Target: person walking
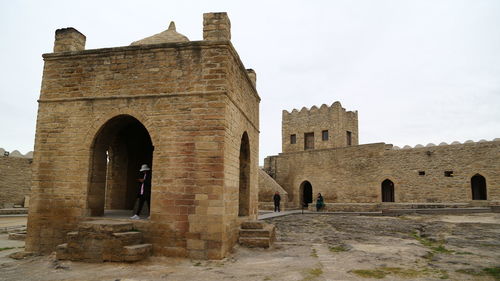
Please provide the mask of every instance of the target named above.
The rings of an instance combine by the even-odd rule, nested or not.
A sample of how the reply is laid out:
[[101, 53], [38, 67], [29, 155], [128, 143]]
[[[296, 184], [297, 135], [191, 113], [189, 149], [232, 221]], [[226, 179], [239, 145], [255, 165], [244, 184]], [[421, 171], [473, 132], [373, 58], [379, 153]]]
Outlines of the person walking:
[[139, 204], [135, 215], [130, 218], [133, 219], [140, 219], [140, 217], [139, 216], [142, 210], [145, 201], [147, 201], [148, 207], [149, 212], [150, 210], [151, 187], [151, 170], [148, 166], [147, 164], [143, 164], [140, 169], [140, 174], [138, 179], [137, 180], [139, 183], [139, 188], [137, 198], [139, 198]]
[[278, 191], [276, 191], [273, 197], [274, 205], [274, 212], [280, 212], [280, 203], [281, 199], [280, 195]]

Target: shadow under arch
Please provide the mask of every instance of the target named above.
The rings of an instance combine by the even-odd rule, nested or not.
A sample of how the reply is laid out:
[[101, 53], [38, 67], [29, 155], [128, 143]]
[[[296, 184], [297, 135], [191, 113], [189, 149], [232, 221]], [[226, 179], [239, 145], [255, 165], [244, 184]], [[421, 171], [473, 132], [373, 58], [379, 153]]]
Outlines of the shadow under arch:
[[475, 174], [471, 179], [471, 184], [472, 200], [487, 200], [487, 188], [486, 181], [485, 177], [479, 174]]
[[250, 212], [250, 165], [251, 167], [250, 158], [250, 147], [249, 138], [247, 132], [244, 132], [241, 139], [239, 159], [239, 201], [238, 216], [248, 216]]
[[306, 207], [313, 202], [313, 191], [312, 184], [308, 181], [306, 180], [301, 183], [299, 188], [300, 204], [302, 206]]
[[394, 184], [391, 180], [387, 179], [386, 179], [382, 182], [381, 187], [381, 196], [382, 202], [395, 202], [394, 185]]
[[135, 202], [138, 188], [137, 177], [140, 168], [142, 164], [152, 165], [154, 147], [149, 133], [143, 124], [135, 118], [129, 115], [122, 114], [112, 118], [102, 125], [95, 135], [90, 151], [90, 171], [87, 195], [87, 214], [91, 216], [102, 216], [105, 209], [126, 210], [132, 210]]

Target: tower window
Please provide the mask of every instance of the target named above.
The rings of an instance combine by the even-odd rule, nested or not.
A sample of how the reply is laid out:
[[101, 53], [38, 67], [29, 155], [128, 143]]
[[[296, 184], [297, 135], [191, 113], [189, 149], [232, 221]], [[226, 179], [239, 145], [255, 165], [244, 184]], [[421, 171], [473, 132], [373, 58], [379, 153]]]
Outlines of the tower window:
[[420, 171], [417, 173], [421, 176], [424, 176], [425, 175], [425, 171]]
[[346, 131], [346, 142], [347, 146], [351, 146], [352, 144], [352, 132], [348, 131]]
[[296, 142], [296, 134], [292, 134], [291, 136], [290, 134], [290, 144], [295, 144]]
[[304, 150], [314, 149], [314, 133], [312, 132], [310, 133], [305, 133], [304, 136]]
[[444, 174], [445, 177], [453, 177], [453, 171], [445, 171]]
[[322, 139], [323, 141], [327, 141], [329, 137], [328, 132], [328, 130], [323, 130], [322, 133]]

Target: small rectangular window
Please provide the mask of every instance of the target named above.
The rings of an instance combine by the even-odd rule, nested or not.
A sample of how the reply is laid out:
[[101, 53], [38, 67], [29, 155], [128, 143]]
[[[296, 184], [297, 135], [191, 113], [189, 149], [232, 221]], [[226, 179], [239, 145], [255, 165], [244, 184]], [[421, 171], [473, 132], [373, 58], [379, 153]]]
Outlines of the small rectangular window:
[[453, 177], [453, 171], [445, 171], [444, 174], [445, 177]]
[[313, 149], [314, 149], [314, 133], [312, 132], [310, 133], [305, 133], [304, 136], [304, 150]]
[[290, 142], [291, 144], [295, 144], [296, 142], [296, 134], [292, 134], [291, 136], [290, 134]]
[[322, 139], [323, 141], [327, 141], [329, 137], [328, 132], [328, 130], [323, 130], [322, 133]]
[[425, 171], [420, 171], [417, 173], [421, 176], [424, 176], [425, 175]]
[[346, 131], [346, 140], [347, 146], [351, 146], [352, 144], [352, 133], [350, 131]]

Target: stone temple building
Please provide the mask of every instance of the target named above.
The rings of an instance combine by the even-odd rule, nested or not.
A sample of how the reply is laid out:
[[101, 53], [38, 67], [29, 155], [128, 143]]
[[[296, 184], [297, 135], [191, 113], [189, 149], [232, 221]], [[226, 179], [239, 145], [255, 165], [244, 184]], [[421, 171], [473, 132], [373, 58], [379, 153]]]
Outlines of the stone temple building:
[[[284, 110], [282, 116], [282, 146], [283, 152], [276, 156], [268, 156], [264, 162], [264, 170], [288, 193], [289, 207], [300, 207], [305, 204], [314, 203], [318, 193], [322, 194], [326, 202], [326, 209], [332, 211], [371, 211], [394, 208], [480, 206], [500, 205], [500, 140], [458, 143], [433, 145], [399, 148], [386, 143], [358, 144], [358, 112], [346, 111], [338, 101], [331, 106], [323, 105], [319, 107], [314, 106], [310, 109], [304, 108], [290, 112]], [[263, 194], [258, 201], [270, 201], [269, 195]]]
[[[208, 13], [203, 15], [203, 41], [192, 41], [177, 32], [172, 22], [168, 30], [123, 47], [85, 50], [86, 37], [74, 28], [58, 29], [55, 34], [54, 53], [43, 54], [44, 66], [37, 121], [33, 164], [31, 200], [28, 219], [27, 250], [42, 253], [53, 252], [59, 244], [64, 251], [70, 236], [89, 229], [89, 225], [82, 227], [82, 223], [93, 221], [97, 224], [114, 210], [132, 210], [137, 194], [137, 173], [143, 163], [152, 167], [152, 196], [150, 218], [133, 222], [133, 230], [142, 232], [145, 244], [151, 245], [153, 254], [158, 255], [188, 257], [200, 259], [221, 259], [230, 251], [238, 239], [238, 230], [242, 221], [256, 219], [258, 188], [259, 107], [260, 100], [255, 85], [256, 76], [253, 70], [245, 68], [231, 42], [230, 21], [226, 13]], [[102, 230], [120, 223], [121, 219], [108, 219], [109, 225], [92, 226]], [[89, 248], [98, 251], [98, 242], [87, 242]], [[82, 256], [83, 260], [100, 259]]]

